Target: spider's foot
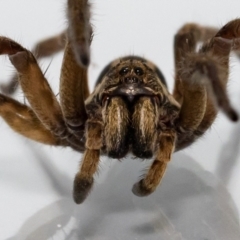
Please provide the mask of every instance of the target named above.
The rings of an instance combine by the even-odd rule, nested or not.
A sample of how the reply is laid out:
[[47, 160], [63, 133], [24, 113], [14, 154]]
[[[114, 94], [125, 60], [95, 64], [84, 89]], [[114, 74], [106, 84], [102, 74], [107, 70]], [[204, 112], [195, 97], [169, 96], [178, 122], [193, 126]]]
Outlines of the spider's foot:
[[2, 94], [0, 94], [0, 105], [5, 105], [3, 104], [7, 103], [8, 99], [8, 97]]
[[[17, 87], [13, 86], [13, 84], [9, 83], [11, 84], [4, 83], [2, 84], [0, 84], [0, 91], [8, 95], [9, 95], [13, 94], [16, 88]], [[17, 85], [16, 81], [14, 84], [14, 85]]]
[[232, 108], [231, 107], [228, 109], [224, 109], [224, 111], [227, 116], [227, 118], [228, 116], [230, 120], [234, 122], [238, 121], [239, 119], [238, 113]]
[[134, 195], [141, 197], [147, 196], [154, 192], [155, 189], [147, 187], [146, 184], [145, 184], [143, 179], [133, 185], [132, 191]]
[[86, 44], [76, 44], [76, 42], [74, 48], [75, 52], [75, 56], [77, 60], [83, 67], [87, 67], [89, 65], [90, 61], [90, 55], [89, 46]]
[[5, 96], [2, 94], [0, 94], [0, 104], [4, 102], [5, 100]]
[[73, 194], [73, 198], [75, 202], [75, 203], [80, 204], [85, 200], [89, 193], [93, 185], [94, 179], [92, 178], [83, 178], [76, 175], [74, 182]]

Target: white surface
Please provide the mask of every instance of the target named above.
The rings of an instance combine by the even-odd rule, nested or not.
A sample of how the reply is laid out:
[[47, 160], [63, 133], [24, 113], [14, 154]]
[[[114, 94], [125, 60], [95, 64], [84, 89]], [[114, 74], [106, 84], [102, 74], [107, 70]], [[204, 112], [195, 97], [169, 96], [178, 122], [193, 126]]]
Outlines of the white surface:
[[[139, 1], [133, 0], [93, 1], [93, 23], [95, 27], [95, 34], [92, 46], [92, 64], [89, 71], [92, 86], [102, 68], [114, 58], [128, 54], [136, 54], [150, 59], [161, 68], [171, 89], [173, 84], [173, 35], [185, 22], [196, 22], [204, 25], [221, 26], [228, 21], [240, 16], [240, 2], [236, 0], [227, 1], [223, 0], [180, 1], [168, 0], [163, 1], [155, 0], [148, 1], [144, 0]], [[71, 180], [74, 176], [81, 156], [69, 149], [60, 149], [48, 147], [38, 144], [34, 144], [12, 132], [4, 122], [0, 120], [0, 231], [0, 240], [16, 236], [27, 221], [31, 221], [35, 214], [48, 207], [55, 212], [53, 205], [65, 196], [67, 199], [67, 213], [76, 207], [68, 202], [72, 187]], [[66, 26], [65, 11], [65, 1], [43, 0], [12, 0], [4, 1], [0, 0], [0, 34], [14, 39], [30, 49], [37, 40], [60, 32]], [[240, 157], [239, 153], [240, 133], [240, 124], [232, 124], [220, 114], [210, 131], [199, 141], [193, 146], [183, 151], [207, 170], [214, 174], [225, 184], [240, 212], [240, 196], [239, 192], [240, 174]], [[232, 68], [229, 85], [229, 93], [234, 104], [240, 113], [240, 86], [239, 82], [240, 74], [240, 61], [233, 57], [231, 64]], [[42, 60], [41, 65], [44, 70], [51, 64], [46, 75], [54, 90], [57, 94], [61, 59], [61, 53], [51, 59]], [[1, 72], [0, 81], [6, 81], [13, 71], [7, 57], [0, 57]], [[18, 92], [15, 97], [22, 100], [22, 93]], [[36, 221], [44, 222], [40, 215]], [[125, 190], [130, 192], [131, 186]], [[103, 165], [102, 172], [106, 171]]]
[[139, 162], [128, 157], [124, 162], [116, 162], [104, 165], [109, 170], [97, 178], [97, 182], [93, 191], [86, 202], [77, 207], [68, 196], [69, 188], [63, 184], [72, 182], [68, 176], [54, 177], [55, 168], [48, 163], [46, 159], [41, 159], [43, 169], [47, 169], [45, 179], [49, 179], [55, 185], [55, 189], [58, 193], [58, 200], [45, 205], [35, 212], [22, 223], [17, 233], [7, 240], [41, 240], [45, 239], [68, 240], [77, 240], [81, 239], [96, 240], [116, 240], [120, 239], [155, 240], [188, 240], [197, 239], [220, 240], [240, 240], [239, 220], [236, 209], [227, 191], [213, 175], [205, 171], [192, 159], [183, 154], [177, 154], [168, 168], [167, 174], [158, 190], [147, 198], [140, 198], [133, 195], [129, 188], [136, 180], [143, 167]]

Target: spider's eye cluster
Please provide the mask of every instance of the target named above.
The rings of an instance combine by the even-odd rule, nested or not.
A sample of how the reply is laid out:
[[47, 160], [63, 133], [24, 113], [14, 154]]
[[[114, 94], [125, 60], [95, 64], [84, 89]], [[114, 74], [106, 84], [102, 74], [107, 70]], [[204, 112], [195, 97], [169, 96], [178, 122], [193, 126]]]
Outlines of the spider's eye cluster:
[[119, 73], [121, 76], [125, 75], [129, 72], [129, 68], [127, 67], [123, 67], [119, 72]]
[[[142, 68], [140, 67], [135, 67], [134, 70], [135, 74], [139, 76], [143, 75], [144, 72]], [[128, 74], [130, 70], [129, 67], [123, 67], [119, 72], [120, 75], [123, 76], [127, 74], [127, 72]]]
[[139, 76], [143, 75], [144, 72], [142, 68], [138, 67], [137, 66], [134, 70], [135, 74]]

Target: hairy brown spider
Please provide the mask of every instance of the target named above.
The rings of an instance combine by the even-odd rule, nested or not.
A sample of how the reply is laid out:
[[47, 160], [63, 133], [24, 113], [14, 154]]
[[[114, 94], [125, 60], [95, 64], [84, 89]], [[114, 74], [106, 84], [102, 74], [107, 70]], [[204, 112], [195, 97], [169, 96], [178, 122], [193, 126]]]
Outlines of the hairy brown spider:
[[[37, 46], [39, 57], [50, 55], [65, 47], [60, 80], [60, 104], [58, 101], [39, 67], [36, 59], [31, 52], [9, 38], [0, 37], [0, 54], [7, 54], [18, 73], [18, 81], [30, 105], [23, 104], [14, 100], [6, 95], [0, 94], [0, 115], [12, 129], [26, 137], [45, 144], [60, 146], [68, 146], [80, 152], [84, 152], [81, 166], [74, 180], [73, 196], [76, 203], [82, 203], [85, 199], [93, 186], [94, 176], [98, 168], [100, 154], [106, 154], [113, 158], [121, 159], [130, 151], [138, 158], [151, 158], [155, 159], [144, 177], [134, 185], [132, 190], [135, 195], [142, 196], [148, 195], [155, 191], [161, 180], [173, 152], [183, 149], [193, 143], [197, 138], [201, 137], [212, 124], [217, 114], [217, 109], [221, 108], [231, 120], [236, 121], [239, 117], [230, 105], [226, 92], [229, 70], [229, 56], [231, 51], [239, 51], [240, 27], [240, 19], [233, 20], [219, 30], [194, 24], [186, 24], [175, 35], [174, 49], [175, 53], [175, 87], [172, 95], [168, 92], [165, 80], [161, 72], [154, 64], [147, 60], [136, 56], [129, 56], [118, 59], [107, 65], [98, 78], [94, 91], [90, 95], [88, 88], [87, 70], [90, 60], [89, 50], [92, 39], [92, 31], [90, 23], [90, 8], [86, 0], [68, 0], [68, 17], [69, 25], [66, 32], [41, 42]], [[204, 42], [198, 51], [196, 46], [200, 42]], [[7, 88], [11, 90], [14, 79]]]

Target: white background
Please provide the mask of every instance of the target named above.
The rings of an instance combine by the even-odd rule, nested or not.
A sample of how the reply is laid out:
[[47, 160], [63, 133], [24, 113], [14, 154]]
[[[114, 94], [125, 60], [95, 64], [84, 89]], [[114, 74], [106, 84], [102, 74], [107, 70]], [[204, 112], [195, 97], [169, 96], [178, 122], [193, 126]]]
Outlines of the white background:
[[[106, 0], [104, 1], [92, 1], [92, 10], [93, 14], [92, 21], [95, 31], [92, 47], [92, 63], [89, 70], [90, 84], [92, 89], [95, 80], [101, 70], [108, 62], [117, 57], [132, 54], [139, 55], [150, 59], [160, 67], [164, 74], [171, 89], [173, 85], [174, 70], [173, 65], [173, 37], [177, 30], [186, 22], [195, 22], [205, 25], [220, 27], [227, 22], [240, 16], [240, 2], [236, 0], [227, 1], [223, 0], [202, 0], [197, 1], [183, 0], [179, 1], [173, 0]], [[52, 173], [57, 180], [66, 176], [73, 178], [81, 156], [71, 150], [51, 147], [36, 144], [12, 132], [6, 124], [0, 118], [0, 232], [0, 239], [6, 239], [14, 235], [25, 220], [42, 207], [58, 199], [58, 194], [53, 185], [45, 176], [44, 163], [57, 171]], [[0, 0], [0, 35], [10, 37], [19, 42], [25, 47], [30, 49], [39, 39], [59, 33], [66, 27], [65, 8], [65, 1], [47, 0]], [[240, 157], [239, 153], [240, 139], [240, 125], [230, 123], [221, 113], [209, 132], [193, 146], [183, 151], [199, 163], [207, 170], [213, 172], [228, 188], [240, 213], [240, 195], [239, 191], [240, 175]], [[240, 113], [240, 93], [240, 61], [232, 55], [229, 91], [233, 104]], [[62, 54], [58, 54], [49, 59], [39, 61], [43, 71], [50, 65], [46, 75], [55, 93], [58, 94], [58, 84]], [[7, 57], [3, 56], [0, 60], [0, 81], [5, 82], [14, 70]], [[20, 90], [14, 97], [23, 101], [23, 95]], [[72, 186], [67, 187], [70, 195]]]

